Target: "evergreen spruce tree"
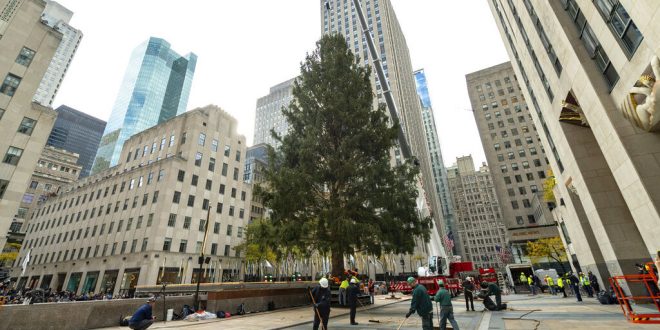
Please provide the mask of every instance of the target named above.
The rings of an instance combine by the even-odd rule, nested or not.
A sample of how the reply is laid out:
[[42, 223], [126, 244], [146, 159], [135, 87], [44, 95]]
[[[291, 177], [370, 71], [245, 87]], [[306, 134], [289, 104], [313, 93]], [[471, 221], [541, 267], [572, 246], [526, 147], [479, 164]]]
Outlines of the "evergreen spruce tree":
[[370, 68], [362, 66], [349, 49], [343, 35], [326, 35], [317, 43], [317, 47], [301, 65], [301, 74], [294, 84], [293, 93], [294, 98], [289, 107], [282, 110], [291, 128], [284, 138], [272, 133], [281, 144], [277, 150], [271, 150], [265, 184], [255, 189], [272, 213], [271, 219], [280, 245], [299, 248], [305, 251], [315, 250], [332, 256], [332, 273], [338, 276], [343, 270], [345, 256], [358, 252], [377, 255], [385, 253], [411, 253], [415, 246], [415, 237], [428, 241], [431, 218], [420, 218], [416, 208], [417, 192], [415, 182], [419, 170], [408, 162], [393, 167], [390, 153], [396, 145], [398, 122], [390, 127], [383, 103], [374, 110]]

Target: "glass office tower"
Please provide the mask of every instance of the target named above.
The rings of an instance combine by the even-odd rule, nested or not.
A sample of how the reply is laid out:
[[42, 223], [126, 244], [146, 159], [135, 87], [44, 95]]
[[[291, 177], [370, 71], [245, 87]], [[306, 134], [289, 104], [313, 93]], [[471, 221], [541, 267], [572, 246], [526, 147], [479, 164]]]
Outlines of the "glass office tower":
[[100, 141], [106, 126], [106, 122], [65, 105], [62, 105], [56, 109], [58, 115], [50, 135], [46, 144], [51, 146], [80, 154], [78, 164], [82, 166], [80, 178], [89, 176]]
[[92, 171], [94, 173], [118, 164], [123, 143], [131, 136], [185, 112], [198, 56], [192, 53], [182, 56], [171, 50], [169, 43], [163, 39], [152, 37], [137, 47], [133, 52], [114, 106], [103, 135], [96, 157]]

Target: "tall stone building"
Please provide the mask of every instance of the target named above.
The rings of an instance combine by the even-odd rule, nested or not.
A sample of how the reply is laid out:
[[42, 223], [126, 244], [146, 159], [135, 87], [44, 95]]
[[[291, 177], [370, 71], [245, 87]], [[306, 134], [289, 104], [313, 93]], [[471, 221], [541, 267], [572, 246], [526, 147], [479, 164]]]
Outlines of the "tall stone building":
[[79, 154], [78, 164], [82, 165], [82, 170], [80, 174], [81, 178], [89, 176], [98, 147], [107, 122], [64, 105], [62, 105], [55, 109], [57, 113], [57, 117], [52, 130], [48, 139], [47, 144], [52, 146]]
[[497, 196], [489, 168], [484, 164], [476, 171], [471, 155], [457, 158], [455, 166], [448, 168], [448, 182], [457, 222], [457, 232], [463, 247], [463, 255], [466, 261], [472, 261], [476, 268], [501, 268], [505, 266], [502, 250], [506, 245], [505, 228]]
[[54, 122], [57, 114], [50, 108], [31, 101], [62, 39], [62, 34], [40, 20], [46, 4], [40, 0], [0, 0], [0, 131], [3, 135], [0, 144], [0, 250], [5, 246], [8, 231], [15, 215]]
[[[47, 145], [43, 150], [29, 184], [10, 228], [10, 235], [24, 234], [30, 219], [34, 217], [34, 212], [40, 205], [44, 203], [50, 198], [56, 197], [65, 187], [76, 181], [81, 173], [82, 167], [77, 164], [79, 154]], [[17, 238], [22, 242], [22, 237]]]
[[52, 106], [53, 101], [58, 92], [67, 71], [77, 50], [83, 35], [81, 31], [69, 25], [69, 23], [74, 13], [55, 1], [48, 0], [44, 11], [41, 18], [43, 23], [48, 25], [62, 33], [62, 40], [40, 84], [34, 97], [34, 101], [45, 106]]
[[282, 107], [288, 107], [293, 98], [292, 91], [294, 82], [296, 78], [291, 79], [271, 87], [269, 94], [258, 99], [256, 109], [253, 145], [265, 143], [277, 148], [279, 144], [271, 135], [271, 129], [281, 136], [287, 135], [289, 125], [282, 112]]
[[455, 241], [455, 250], [458, 255], [462, 255], [462, 244], [454, 233], [457, 233], [455, 225], [455, 220], [452, 201], [447, 180], [447, 170], [444, 164], [439, 136], [436, 126], [433, 107], [431, 103], [426, 76], [423, 69], [414, 72], [417, 93], [421, 104], [423, 121], [429, 153], [435, 189], [441, 204], [445, 227], [445, 232], [452, 233]]
[[[122, 149], [119, 165], [78, 181], [62, 193], [42, 204], [28, 227], [24, 245], [16, 262], [13, 275], [19, 287], [48, 287], [76, 292], [104, 292], [130, 295], [136, 285], [155, 285], [161, 283], [195, 283], [198, 277], [197, 258], [202, 250], [212, 260], [202, 273], [206, 281], [237, 273], [242, 264], [234, 248], [242, 242], [250, 205], [251, 191], [243, 182], [242, 170], [245, 160], [245, 137], [236, 134], [237, 121], [218, 107], [208, 106], [186, 112], [129, 138]], [[30, 253], [28, 266], [23, 277], [19, 266]], [[208, 239], [204, 245], [205, 229], [208, 228]]]
[[501, 207], [503, 219], [505, 223], [515, 262], [529, 262], [526, 252], [526, 243], [540, 238], [559, 237], [556, 224], [552, 217], [551, 210], [556, 206], [554, 202], [546, 202], [543, 198], [543, 185], [548, 176], [550, 167], [541, 141], [515, 74], [510, 63], [507, 62], [466, 75], [468, 91], [478, 129]]
[[[253, 190], [254, 185], [261, 184], [265, 181], [264, 172], [267, 168], [268, 162], [268, 145], [263, 143], [247, 148], [244, 175], [244, 182], [250, 185]], [[263, 204], [263, 201], [257, 196], [253, 194], [252, 197], [249, 216], [249, 224], [256, 219], [268, 216]]]
[[120, 161], [119, 157], [121, 153], [124, 142], [133, 135], [153, 126], [162, 123], [186, 110], [197, 59], [196, 55], [192, 53], [182, 56], [172, 50], [168, 42], [159, 38], [153, 37], [136, 47], [131, 56], [119, 92], [96, 155], [92, 171], [93, 173], [117, 165]]
[[[425, 194], [425, 201], [434, 220], [440, 235], [445, 235], [442, 208], [435, 187], [422, 115], [422, 111], [417, 93], [409, 51], [403, 32], [400, 26], [390, 0], [373, 0], [360, 2], [379, 54], [385, 75], [389, 79], [389, 84], [399, 112], [398, 116], [406, 138], [410, 146], [412, 155], [419, 160], [422, 179], [422, 184]], [[339, 33], [345, 37], [349, 48], [366, 66], [371, 64], [371, 58], [363, 32], [352, 1], [344, 0], [320, 0], [321, 27], [324, 34]], [[375, 70], [372, 70], [372, 84], [378, 102], [384, 103], [384, 99], [381, 84], [376, 76]], [[394, 158], [401, 160], [397, 150]]]
[[547, 150], [555, 176], [555, 193], [559, 206], [555, 212], [565, 242], [569, 242], [572, 265], [576, 270], [591, 271], [605, 279], [612, 275], [636, 273], [635, 263], [646, 262], [660, 250], [660, 179], [660, 136], [658, 132], [658, 91], [656, 81], [660, 74], [660, 2], [625, 0], [577, 0], [545, 1], [511, 0], [488, 2], [520, 82], [523, 93], [531, 105], [533, 122], [542, 130], [541, 139]]

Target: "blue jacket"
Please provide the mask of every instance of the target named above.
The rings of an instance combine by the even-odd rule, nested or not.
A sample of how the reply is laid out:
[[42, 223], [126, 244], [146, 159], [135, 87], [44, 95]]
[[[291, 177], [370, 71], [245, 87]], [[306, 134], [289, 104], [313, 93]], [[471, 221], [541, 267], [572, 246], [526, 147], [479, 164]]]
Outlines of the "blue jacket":
[[134, 313], [129, 322], [129, 325], [137, 324], [144, 320], [151, 320], [153, 319], [152, 314], [152, 307], [148, 304], [144, 304]]

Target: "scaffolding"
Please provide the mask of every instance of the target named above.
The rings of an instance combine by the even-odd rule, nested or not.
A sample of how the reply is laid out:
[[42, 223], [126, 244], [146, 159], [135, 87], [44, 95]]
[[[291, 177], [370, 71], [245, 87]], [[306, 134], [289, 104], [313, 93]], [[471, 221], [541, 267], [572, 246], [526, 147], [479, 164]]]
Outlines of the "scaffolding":
[[[658, 277], [655, 275], [653, 262], [646, 263], [647, 273], [642, 274], [615, 276], [609, 279], [611, 285], [616, 294], [617, 300], [626, 318], [632, 323], [653, 324], [660, 324], [660, 294], [658, 288]], [[646, 291], [647, 295], [634, 295], [632, 291], [639, 292]]]

